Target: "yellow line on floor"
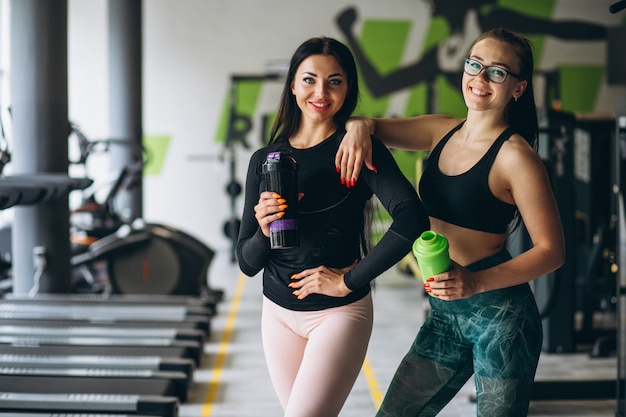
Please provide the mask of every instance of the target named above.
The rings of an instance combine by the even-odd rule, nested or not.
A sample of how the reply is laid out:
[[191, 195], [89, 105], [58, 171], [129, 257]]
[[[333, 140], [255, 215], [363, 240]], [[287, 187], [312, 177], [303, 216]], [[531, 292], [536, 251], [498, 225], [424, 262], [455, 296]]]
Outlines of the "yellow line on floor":
[[201, 413], [201, 417], [208, 417], [212, 414], [213, 405], [217, 399], [222, 371], [224, 367], [226, 359], [228, 347], [233, 333], [235, 321], [238, 311], [244, 288], [248, 278], [242, 273], [240, 273], [237, 286], [229, 312], [227, 320], [213, 368], [210, 380]]
[[382, 392], [375, 377], [374, 372], [367, 357], [366, 357], [363, 364], [362, 369], [367, 384], [376, 410], [379, 409], [382, 402], [383, 396]]

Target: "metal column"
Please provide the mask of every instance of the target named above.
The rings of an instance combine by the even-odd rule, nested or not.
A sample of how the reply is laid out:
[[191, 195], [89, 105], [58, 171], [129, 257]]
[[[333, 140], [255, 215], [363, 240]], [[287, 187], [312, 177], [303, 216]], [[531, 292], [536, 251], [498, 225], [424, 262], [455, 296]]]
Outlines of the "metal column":
[[[110, 134], [112, 138], [132, 141], [137, 147], [125, 146], [112, 146], [111, 151], [111, 169], [120, 170], [134, 162], [134, 149], [140, 148], [142, 144], [142, 15], [141, 0], [108, 0], [109, 30], [109, 46]], [[143, 216], [142, 191], [141, 174], [133, 188], [122, 196], [122, 217], [132, 220]]]
[[[68, 165], [67, 20], [67, 0], [20, 0], [11, 2], [11, 96], [13, 143], [11, 168], [13, 174], [51, 172], [68, 174]], [[70, 276], [69, 204], [66, 196], [38, 206], [15, 208], [12, 238], [14, 293], [28, 293], [36, 282], [35, 275], [38, 270], [32, 253], [36, 250], [44, 251], [35, 260], [46, 263], [43, 274], [38, 274], [39, 292], [61, 293], [69, 292]]]

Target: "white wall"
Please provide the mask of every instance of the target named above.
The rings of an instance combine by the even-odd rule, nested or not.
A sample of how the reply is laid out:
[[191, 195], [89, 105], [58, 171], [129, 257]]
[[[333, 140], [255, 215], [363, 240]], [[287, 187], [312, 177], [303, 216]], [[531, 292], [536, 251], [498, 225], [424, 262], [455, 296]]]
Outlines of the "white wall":
[[[406, 61], [415, 60], [419, 53], [430, 16], [426, 1], [410, 0], [362, 0], [358, 2], [342, 0], [319, 0], [314, 2], [298, 0], [145, 0], [143, 4], [144, 130], [145, 135], [169, 135], [172, 139], [160, 176], [146, 176], [144, 182], [144, 216], [150, 221], [167, 223], [193, 233], [215, 249], [227, 251], [231, 246], [221, 229], [230, 215], [229, 200], [225, 190], [228, 179], [228, 165], [219, 159], [224, 156], [222, 146], [214, 142], [219, 120], [229, 92], [229, 77], [233, 74], [263, 74], [271, 60], [286, 61], [301, 42], [312, 36], [325, 35], [342, 39], [335, 22], [338, 12], [348, 6], [357, 6], [361, 18], [410, 20], [413, 24]], [[108, 130], [107, 0], [69, 0], [69, 87], [70, 119], [79, 124], [88, 135], [95, 138], [106, 137]], [[620, 24], [622, 17], [608, 14], [609, 0], [558, 0], [555, 17], [582, 18], [600, 22]], [[544, 55], [546, 67], [564, 53], [594, 63], [603, 63], [606, 58], [602, 49], [594, 41], [582, 50], [551, 39]], [[268, 84], [262, 91], [261, 106], [272, 111], [277, 103], [281, 85]], [[243, 184], [249, 151], [237, 148], [237, 174], [239, 182]], [[607, 88], [601, 110], [610, 110], [614, 94], [624, 94], [623, 88], [612, 94]], [[401, 98], [401, 92], [391, 100]]]
[[[224, 155], [223, 147], [214, 141], [220, 115], [229, 93], [229, 83], [231, 74], [264, 74], [270, 61], [287, 61], [300, 43], [311, 36], [325, 35], [340, 38], [334, 19], [338, 11], [355, 2], [339, 0], [299, 1], [287, 0], [269, 1], [247, 0], [148, 0], [143, 3], [144, 29], [144, 135], [170, 135], [172, 140], [160, 175], [144, 177], [144, 217], [150, 221], [167, 223], [193, 233], [215, 249], [228, 250], [231, 244], [222, 233], [223, 223], [230, 217], [230, 202], [224, 188], [229, 181], [228, 164], [220, 160]], [[70, 119], [78, 124], [92, 138], [106, 137], [108, 130], [107, 61], [107, 0], [70, 0], [68, 4], [69, 14], [69, 75]], [[363, 14], [380, 18], [413, 19], [420, 23], [417, 28], [426, 28], [427, 12], [425, 3], [413, 0], [385, 2], [371, 0], [359, 2], [358, 7]], [[263, 89], [260, 105], [274, 111], [282, 85], [275, 83]], [[237, 159], [238, 180], [243, 185], [249, 152], [238, 146]], [[237, 202], [241, 212], [241, 196]]]

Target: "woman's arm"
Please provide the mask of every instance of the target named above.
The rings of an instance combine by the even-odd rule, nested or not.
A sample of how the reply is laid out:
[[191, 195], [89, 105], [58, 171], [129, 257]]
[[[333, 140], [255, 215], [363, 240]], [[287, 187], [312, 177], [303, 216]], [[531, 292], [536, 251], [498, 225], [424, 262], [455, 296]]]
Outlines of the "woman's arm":
[[260, 176], [258, 168], [265, 154], [259, 150], [253, 154], [250, 160], [245, 185], [244, 207], [236, 250], [239, 267], [243, 273], [249, 276], [255, 275], [264, 267], [271, 252], [269, 240], [269, 227], [265, 234], [257, 219], [257, 214], [255, 208], [260, 202]]
[[462, 120], [445, 115], [425, 115], [408, 118], [376, 118], [354, 117], [348, 120], [346, 124], [346, 134], [336, 154], [335, 163], [343, 178], [347, 181], [359, 177], [363, 164], [372, 171], [377, 172], [378, 168], [372, 163], [371, 136], [376, 136], [388, 147], [409, 150], [430, 150], [436, 142]]
[[389, 150], [378, 139], [372, 139], [374, 160], [379, 169], [379, 173], [365, 172], [362, 181], [366, 182], [380, 201], [392, 218], [393, 222], [380, 240], [358, 264], [344, 276], [344, 280], [347, 287], [354, 290], [365, 285], [395, 264], [409, 252], [415, 239], [424, 231], [430, 228], [429, 220], [424, 207], [418, 197], [414, 187], [401, 172]]

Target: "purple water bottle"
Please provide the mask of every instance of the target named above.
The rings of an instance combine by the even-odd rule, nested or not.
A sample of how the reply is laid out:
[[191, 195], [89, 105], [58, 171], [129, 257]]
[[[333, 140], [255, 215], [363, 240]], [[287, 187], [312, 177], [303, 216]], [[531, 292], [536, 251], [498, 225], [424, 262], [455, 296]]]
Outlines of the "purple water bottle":
[[287, 207], [282, 218], [274, 221], [270, 224], [270, 243], [272, 249], [283, 249], [295, 247], [299, 246], [298, 209], [297, 170], [297, 162], [293, 157], [281, 154], [281, 152], [272, 152], [267, 155], [266, 161], [263, 165], [263, 172], [265, 179], [266, 187], [266, 191], [271, 191], [276, 193], [286, 200]]

